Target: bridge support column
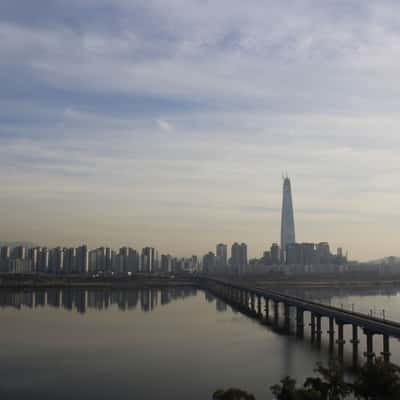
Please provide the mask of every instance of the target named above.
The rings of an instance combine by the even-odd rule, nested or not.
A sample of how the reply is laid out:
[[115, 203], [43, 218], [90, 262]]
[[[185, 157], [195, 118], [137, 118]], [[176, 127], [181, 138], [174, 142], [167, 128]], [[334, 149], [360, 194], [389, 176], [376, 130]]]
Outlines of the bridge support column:
[[352, 325], [352, 338], [351, 342], [353, 347], [353, 367], [356, 368], [357, 368], [358, 364], [358, 346], [359, 342], [358, 337], [358, 326], [356, 325]]
[[383, 357], [385, 363], [389, 363], [390, 361], [390, 356], [391, 354], [389, 348], [389, 336], [385, 335], [383, 335], [383, 351], [381, 354]]
[[321, 325], [321, 315], [317, 315], [315, 316], [316, 320], [316, 341], [319, 347], [321, 344], [321, 338], [322, 334]]
[[248, 309], [249, 307], [249, 293], [246, 289], [245, 294], [245, 308]]
[[328, 333], [329, 337], [329, 351], [332, 352], [333, 352], [334, 348], [334, 336], [335, 332], [334, 325], [334, 319], [333, 317], [329, 317], [329, 329], [327, 333]]
[[276, 301], [274, 301], [274, 323], [277, 327], [279, 323], [279, 303]]
[[344, 346], [345, 342], [344, 337], [344, 326], [343, 322], [339, 321], [337, 321], [338, 329], [338, 339], [336, 343], [338, 344], [338, 357], [340, 361], [343, 361], [344, 353]]
[[261, 301], [261, 297], [259, 294], [257, 297], [257, 307], [258, 315], [261, 316], [262, 316]]
[[266, 323], [269, 323], [269, 299], [267, 298], [265, 298], [265, 319]]
[[251, 311], [254, 312], [255, 312], [255, 297], [254, 293], [252, 293], [250, 294], [251, 300]]
[[364, 354], [364, 355], [367, 359], [367, 363], [370, 364], [373, 362], [375, 355], [374, 351], [373, 350], [373, 332], [368, 331], [364, 330], [364, 334], [366, 335], [367, 348], [365, 353]]
[[285, 331], [290, 332], [290, 308], [288, 304], [286, 303], [284, 303], [284, 327]]
[[296, 311], [296, 336], [299, 338], [303, 338], [304, 336], [304, 310], [297, 308]]
[[311, 339], [311, 343], [314, 343], [315, 339], [315, 314], [313, 313], [311, 313], [311, 317], [310, 323], [311, 333], [310, 337]]

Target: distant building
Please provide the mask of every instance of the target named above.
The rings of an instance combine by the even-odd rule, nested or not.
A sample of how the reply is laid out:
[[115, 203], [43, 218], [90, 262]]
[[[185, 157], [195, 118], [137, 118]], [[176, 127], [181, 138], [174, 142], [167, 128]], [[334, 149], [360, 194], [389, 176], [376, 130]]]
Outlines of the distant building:
[[76, 261], [76, 249], [74, 248], [66, 248], [68, 249], [64, 249], [64, 269], [65, 273], [70, 274], [68, 273], [73, 273], [77, 272]]
[[77, 271], [78, 273], [82, 273], [84, 274], [89, 272], [89, 264], [88, 249], [86, 245], [82, 245], [76, 249], [76, 265]]
[[143, 272], [150, 273], [154, 272], [155, 268], [156, 260], [155, 253], [155, 249], [150, 247], [146, 247], [142, 249], [141, 262], [142, 273]]
[[216, 258], [214, 253], [212, 252], [208, 252], [203, 258], [203, 272], [206, 273], [211, 273], [215, 272], [216, 262]]
[[32, 271], [32, 264], [31, 260], [27, 259], [15, 258], [10, 258], [7, 262], [8, 264], [6, 268], [6, 272], [13, 274], [20, 274], [31, 273]]
[[271, 263], [274, 265], [276, 265], [280, 263], [280, 249], [278, 244], [274, 243], [273, 243], [270, 249]]
[[285, 260], [285, 253], [287, 246], [295, 242], [295, 230], [294, 215], [292, 198], [290, 178], [286, 177], [284, 178], [283, 187], [282, 212], [281, 219], [281, 247], [282, 253], [281, 259]]
[[236, 242], [232, 245], [231, 250], [231, 265], [233, 269], [233, 271], [237, 273], [243, 273], [245, 268], [248, 264], [247, 251], [247, 245], [244, 243], [240, 244]]
[[105, 271], [109, 272], [110, 271], [113, 269], [111, 267], [112, 263], [112, 250], [110, 247], [106, 247], [105, 252]]
[[330, 251], [330, 247], [328, 243], [326, 242], [321, 242], [317, 244], [316, 249], [317, 256], [318, 260], [318, 263], [323, 264], [329, 263], [330, 262], [332, 257]]
[[49, 255], [49, 272], [56, 273], [62, 272], [64, 267], [64, 250], [60, 247], [56, 247], [58, 248], [51, 249]]
[[315, 247], [314, 243], [301, 243], [300, 246], [301, 257], [300, 262], [301, 265], [312, 265], [316, 263], [316, 256]]
[[172, 270], [172, 257], [169, 255], [162, 254], [161, 257], [161, 272], [166, 273], [170, 273]]
[[227, 264], [227, 245], [225, 244], [221, 244], [221, 243], [216, 246], [216, 262], [218, 266], [226, 266]]
[[41, 249], [38, 256], [38, 271], [41, 272], [45, 273], [48, 272], [49, 268], [49, 250], [45, 247]]
[[23, 259], [27, 258], [26, 257], [26, 250], [24, 246], [17, 246], [13, 249], [12, 254], [12, 258], [24, 260]]
[[291, 243], [286, 245], [285, 258], [286, 264], [289, 265], [296, 265], [301, 264], [301, 257], [302, 259], [301, 253], [301, 249], [300, 244], [296, 243]]
[[39, 253], [41, 249], [39, 248], [32, 248], [28, 249], [28, 258], [31, 262], [31, 266], [32, 272], [37, 272], [38, 270], [38, 263]]
[[1, 260], [5, 260], [9, 259], [11, 255], [11, 251], [9, 246], [2, 246], [0, 250], [0, 258]]

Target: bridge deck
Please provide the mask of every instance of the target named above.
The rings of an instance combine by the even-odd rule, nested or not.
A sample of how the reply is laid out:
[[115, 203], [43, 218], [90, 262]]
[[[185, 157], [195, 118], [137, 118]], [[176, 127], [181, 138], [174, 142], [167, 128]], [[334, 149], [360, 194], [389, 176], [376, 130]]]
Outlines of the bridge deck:
[[400, 323], [395, 321], [381, 319], [362, 313], [346, 310], [336, 307], [314, 302], [298, 297], [281, 293], [277, 291], [244, 285], [240, 285], [233, 282], [216, 279], [208, 279], [220, 284], [238, 289], [246, 290], [251, 293], [270, 299], [274, 301], [286, 303], [290, 306], [314, 313], [323, 317], [332, 317], [338, 322], [345, 324], [353, 324], [375, 334], [383, 334], [400, 339]]

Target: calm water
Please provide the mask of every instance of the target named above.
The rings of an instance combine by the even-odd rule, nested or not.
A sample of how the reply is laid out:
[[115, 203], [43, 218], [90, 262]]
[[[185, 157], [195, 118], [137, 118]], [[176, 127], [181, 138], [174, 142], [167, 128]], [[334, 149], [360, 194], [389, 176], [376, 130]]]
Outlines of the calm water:
[[[329, 356], [325, 341], [320, 350], [306, 340], [298, 341], [294, 337], [282, 335], [236, 312], [224, 303], [199, 290], [178, 288], [158, 290], [92, 290], [0, 291], [1, 356], [0, 361], [0, 397], [8, 399], [178, 399], [208, 400], [216, 388], [235, 386], [250, 390], [260, 399], [271, 399], [269, 387], [286, 375], [291, 375], [301, 380], [311, 374], [317, 360], [327, 361]], [[321, 301], [350, 307], [353, 303], [358, 311], [385, 310], [388, 317], [400, 320], [400, 289], [359, 291], [325, 291], [309, 291], [297, 293]], [[400, 343], [391, 341], [394, 359], [400, 363]], [[380, 345], [378, 336], [376, 346]]]

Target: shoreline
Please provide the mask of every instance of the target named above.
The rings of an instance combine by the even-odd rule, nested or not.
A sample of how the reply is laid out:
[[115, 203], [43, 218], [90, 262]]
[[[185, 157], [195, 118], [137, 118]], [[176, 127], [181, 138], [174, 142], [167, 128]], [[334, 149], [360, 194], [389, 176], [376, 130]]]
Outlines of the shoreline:
[[[0, 289], [15, 289], [58, 288], [80, 288], [84, 287], [91, 288], [113, 288], [128, 289], [174, 287], [184, 286], [187, 287], [200, 287], [196, 276], [156, 276], [140, 275], [132, 277], [124, 277], [102, 278], [69, 276], [14, 276], [2, 275], [0, 278]], [[240, 279], [240, 284], [256, 285], [261, 288], [269, 289], [290, 288], [306, 289], [341, 288], [379, 288], [400, 287], [400, 280], [376, 280], [378, 279], [364, 280], [357, 279], [351, 280], [339, 280], [335, 279], [317, 280], [313, 279], [301, 280], [296, 279], [288, 280], [270, 280], [260, 277], [260, 279]], [[228, 277], [221, 277], [233, 282], [239, 282], [239, 280]]]

